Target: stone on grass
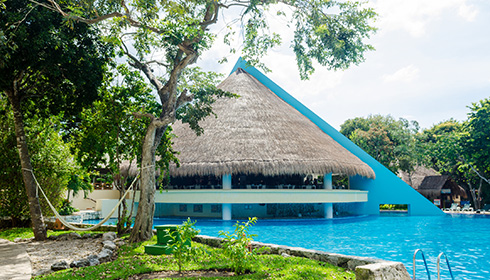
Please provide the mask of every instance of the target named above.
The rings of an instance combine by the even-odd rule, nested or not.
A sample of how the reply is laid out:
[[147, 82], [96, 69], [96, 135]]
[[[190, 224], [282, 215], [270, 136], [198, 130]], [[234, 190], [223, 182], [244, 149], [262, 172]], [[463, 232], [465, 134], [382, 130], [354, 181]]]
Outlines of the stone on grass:
[[81, 267], [85, 267], [90, 265], [90, 263], [88, 259], [82, 258], [83, 259], [73, 261], [70, 265], [70, 267], [74, 268], [75, 267], [79, 268]]
[[87, 233], [83, 235], [82, 238], [85, 239], [92, 238], [92, 234], [91, 233]]
[[104, 249], [108, 249], [112, 251], [116, 250], [117, 247], [115, 243], [111, 241], [103, 241], [103, 247]]
[[107, 249], [103, 249], [97, 256], [100, 262], [105, 262], [110, 261], [113, 255], [113, 251]]
[[62, 270], [69, 268], [69, 267], [68, 263], [64, 260], [57, 262], [52, 265], [51, 268], [53, 271], [57, 271]]
[[89, 266], [99, 265], [100, 263], [100, 262], [97, 256], [95, 255], [91, 255], [87, 257], [87, 258], [89, 262]]
[[126, 243], [123, 239], [119, 238], [118, 238], [113, 241], [116, 245], [120, 247], [124, 245]]
[[42, 275], [52, 273], [53, 271], [53, 270], [45, 268], [41, 269], [40, 269], [32, 273], [32, 275], [33, 277]]
[[355, 270], [356, 280], [389, 280], [393, 279], [402, 280], [410, 280], [411, 278], [403, 264], [399, 262], [380, 262], [356, 267]]
[[105, 241], [111, 241], [117, 238], [117, 236], [115, 232], [107, 232], [103, 234], [102, 240]]
[[77, 232], [71, 232], [68, 234], [71, 239], [80, 239], [82, 238], [80, 234]]

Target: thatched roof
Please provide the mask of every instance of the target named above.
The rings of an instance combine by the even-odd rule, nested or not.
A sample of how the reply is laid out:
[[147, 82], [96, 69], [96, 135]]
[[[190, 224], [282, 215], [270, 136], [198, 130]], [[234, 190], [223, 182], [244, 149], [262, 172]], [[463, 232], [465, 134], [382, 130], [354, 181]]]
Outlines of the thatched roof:
[[452, 194], [460, 195], [466, 198], [466, 193], [464, 189], [460, 186], [455, 183], [448, 175], [438, 175], [434, 176], [426, 176], [418, 188], [419, 191], [435, 191], [440, 193], [441, 189], [451, 189]]
[[427, 176], [436, 176], [441, 175], [434, 170], [434, 169], [419, 165], [415, 167], [414, 171], [410, 174], [406, 172], [402, 171], [399, 172], [399, 175], [404, 182], [411, 186], [415, 189], [418, 189], [422, 182], [425, 178]]
[[251, 75], [239, 68], [219, 85], [220, 89], [238, 94], [240, 98], [220, 98], [213, 105], [213, 110], [218, 117], [210, 116], [200, 123], [205, 132], [199, 137], [185, 124], [177, 121], [173, 126], [173, 133], [177, 136], [172, 147], [179, 152], [180, 169], [172, 165], [170, 172], [172, 176], [207, 175], [219, 176], [231, 173], [274, 175], [295, 174], [316, 174], [335, 173], [347, 175], [359, 175], [370, 178], [375, 178], [374, 170], [331, 138], [310, 120], [280, 98]]

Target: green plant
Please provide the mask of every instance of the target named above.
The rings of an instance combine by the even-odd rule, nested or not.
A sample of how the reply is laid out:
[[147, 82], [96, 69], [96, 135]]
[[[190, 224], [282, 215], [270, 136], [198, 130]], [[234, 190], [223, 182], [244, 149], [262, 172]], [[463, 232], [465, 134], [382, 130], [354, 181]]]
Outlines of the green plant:
[[250, 269], [251, 265], [255, 259], [256, 256], [260, 249], [251, 249], [251, 243], [256, 235], [248, 233], [250, 228], [256, 223], [257, 219], [258, 218], [254, 217], [245, 222], [237, 222], [234, 226], [234, 232], [230, 234], [229, 232], [220, 231], [218, 235], [223, 236], [224, 241], [222, 246], [224, 255], [230, 259], [232, 263], [232, 270], [237, 274], [241, 274]]
[[62, 215], [69, 215], [73, 214], [73, 213], [78, 211], [78, 209], [77, 209], [72, 206], [71, 207], [71, 202], [68, 200], [63, 200], [62, 203], [62, 205], [59, 211], [59, 214]]
[[173, 255], [177, 261], [178, 265], [179, 273], [181, 273], [183, 265], [191, 260], [195, 260], [197, 256], [201, 251], [198, 247], [193, 247], [191, 242], [192, 238], [196, 236], [200, 231], [194, 228], [196, 221], [192, 222], [189, 217], [183, 224], [179, 226], [173, 231], [167, 230], [168, 233], [172, 240], [168, 246], [172, 249]]

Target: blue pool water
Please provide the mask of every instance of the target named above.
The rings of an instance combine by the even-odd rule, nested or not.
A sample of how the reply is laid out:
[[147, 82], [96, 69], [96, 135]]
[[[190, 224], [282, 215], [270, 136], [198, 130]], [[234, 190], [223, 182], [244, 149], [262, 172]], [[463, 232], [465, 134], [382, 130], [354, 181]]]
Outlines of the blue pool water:
[[[435, 217], [388, 215], [335, 219], [261, 220], [252, 228], [251, 233], [257, 234], [256, 241], [298, 247], [348, 255], [362, 256], [402, 262], [412, 276], [413, 254], [416, 249], [422, 249], [428, 262], [432, 280], [437, 278], [436, 260], [440, 252], [445, 252], [449, 259], [455, 279], [490, 279], [490, 217], [479, 215], [459, 215], [455, 214]], [[202, 235], [218, 236], [220, 230], [233, 231], [234, 222], [217, 220], [197, 219], [196, 227], [200, 230]], [[417, 256], [417, 279], [427, 279], [420, 256]], [[155, 225], [170, 224], [181, 224], [183, 219], [166, 219], [155, 218]], [[441, 261], [441, 279], [450, 279], [445, 262]]]

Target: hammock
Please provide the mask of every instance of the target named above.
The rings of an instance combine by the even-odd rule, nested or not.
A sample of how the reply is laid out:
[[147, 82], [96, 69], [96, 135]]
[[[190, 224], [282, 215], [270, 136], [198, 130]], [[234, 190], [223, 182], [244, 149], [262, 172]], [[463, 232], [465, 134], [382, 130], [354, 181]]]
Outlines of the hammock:
[[31, 172], [38, 188], [40, 190], [54, 214], [59, 219], [61, 223], [67, 227], [76, 231], [90, 231], [98, 228], [110, 219], [110, 218], [116, 210], [120, 205], [127, 195], [132, 188], [134, 184], [139, 177], [139, 175], [135, 178], [128, 189], [116, 205], [108, 215], [107, 217], [106, 217], [101, 221], [97, 224], [93, 226], [87, 228], [83, 228], [77, 227], [65, 221], [55, 208], [51, 203], [38, 182], [32, 170], [25, 169], [23, 170], [29, 171]]

